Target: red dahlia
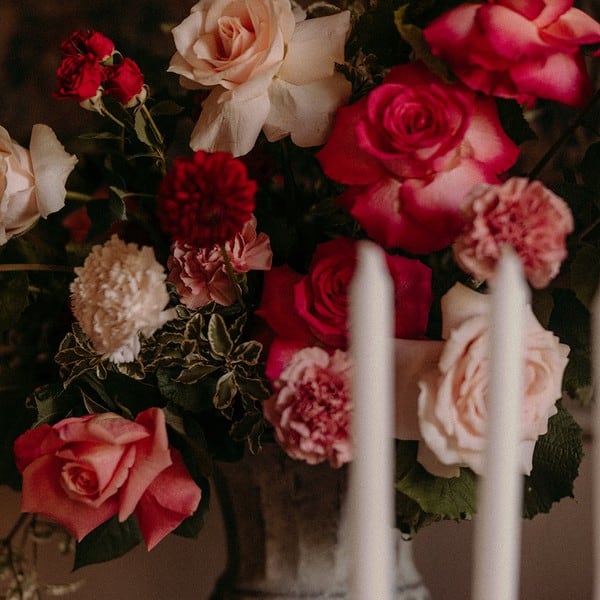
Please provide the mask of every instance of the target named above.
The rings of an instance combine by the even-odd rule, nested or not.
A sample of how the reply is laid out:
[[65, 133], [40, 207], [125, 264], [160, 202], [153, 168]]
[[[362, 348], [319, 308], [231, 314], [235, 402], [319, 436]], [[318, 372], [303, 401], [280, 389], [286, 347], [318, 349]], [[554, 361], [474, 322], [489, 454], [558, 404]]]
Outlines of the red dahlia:
[[207, 153], [203, 151], [197, 151], [193, 156], [177, 158], [159, 187], [157, 199], [158, 205], [158, 216], [163, 230], [176, 240], [198, 248], [210, 247], [216, 244], [222, 244], [234, 237], [250, 218], [254, 210], [257, 185], [255, 181], [248, 179], [246, 165], [226, 152]]

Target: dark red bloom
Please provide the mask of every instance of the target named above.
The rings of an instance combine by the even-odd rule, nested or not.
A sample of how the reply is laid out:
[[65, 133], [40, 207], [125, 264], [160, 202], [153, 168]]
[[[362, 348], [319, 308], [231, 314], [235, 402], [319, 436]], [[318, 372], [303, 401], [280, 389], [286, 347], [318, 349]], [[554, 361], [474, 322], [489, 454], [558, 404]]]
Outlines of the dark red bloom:
[[142, 92], [144, 84], [144, 77], [139, 67], [136, 62], [129, 58], [124, 58], [122, 62], [112, 65], [106, 67], [106, 80], [103, 85], [105, 93], [113, 97], [122, 104], [126, 105]]
[[159, 220], [164, 231], [174, 239], [198, 248], [209, 247], [215, 244], [222, 244], [235, 236], [242, 228], [245, 222], [249, 220], [255, 207], [256, 182], [248, 179], [246, 167], [243, 162], [226, 152], [207, 153], [203, 151], [197, 151], [193, 156], [177, 158], [159, 187], [157, 199]]
[[109, 38], [98, 32], [91, 30], [77, 30], [71, 34], [71, 36], [60, 45], [60, 49], [64, 57], [76, 55], [86, 55], [91, 54], [97, 61], [101, 61], [105, 60], [111, 56], [115, 50], [115, 45]]
[[58, 88], [53, 96], [60, 99], [73, 98], [78, 102], [82, 102], [96, 96], [105, 76], [103, 68], [98, 61], [89, 55], [70, 55], [63, 59], [57, 71], [58, 84]]

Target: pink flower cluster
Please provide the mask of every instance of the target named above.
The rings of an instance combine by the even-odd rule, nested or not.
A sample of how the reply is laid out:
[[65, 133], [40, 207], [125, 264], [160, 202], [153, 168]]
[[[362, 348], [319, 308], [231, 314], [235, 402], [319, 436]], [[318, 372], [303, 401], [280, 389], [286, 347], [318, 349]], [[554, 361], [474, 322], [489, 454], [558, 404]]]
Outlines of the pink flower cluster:
[[268, 236], [264, 233], [256, 233], [256, 219], [253, 215], [245, 224], [241, 231], [223, 245], [223, 249], [217, 245], [207, 248], [197, 248], [177, 240], [173, 245], [167, 264], [169, 270], [168, 281], [174, 283], [181, 302], [191, 309], [197, 309], [213, 301], [224, 306], [230, 306], [236, 299], [236, 290], [226, 268], [223, 251], [226, 253], [234, 273], [246, 273], [252, 270], [268, 271], [271, 267], [272, 253]]
[[124, 106], [130, 107], [144, 101], [147, 94], [142, 73], [136, 62], [129, 58], [123, 58], [115, 49], [114, 43], [101, 33], [90, 30], [77, 30], [61, 45], [62, 61], [57, 71], [58, 88], [54, 95], [58, 99], [73, 98], [85, 108], [95, 110], [103, 94], [111, 96]]

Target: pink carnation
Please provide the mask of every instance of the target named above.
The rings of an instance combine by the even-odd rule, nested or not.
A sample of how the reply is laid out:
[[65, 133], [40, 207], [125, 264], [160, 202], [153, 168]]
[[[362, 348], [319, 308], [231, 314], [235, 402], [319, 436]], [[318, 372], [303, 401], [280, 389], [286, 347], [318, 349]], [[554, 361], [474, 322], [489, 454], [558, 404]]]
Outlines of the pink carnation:
[[513, 247], [521, 259], [526, 277], [534, 288], [544, 288], [557, 274], [562, 262], [567, 256], [566, 237], [574, 228], [573, 217], [567, 204], [540, 182], [514, 177], [500, 185], [482, 184], [474, 187], [466, 198], [467, 207], [466, 214], [467, 224], [453, 245], [454, 255], [459, 265], [477, 279], [490, 281], [493, 277], [503, 246], [508, 245]]
[[[227, 273], [220, 247], [216, 245], [211, 248], [195, 248], [188, 244], [176, 241], [173, 246], [168, 262], [169, 273], [168, 280], [175, 284], [181, 302], [191, 309], [199, 308], [213, 301], [225, 306], [231, 305], [235, 300], [236, 296], [234, 287]], [[235, 273], [245, 273], [251, 270], [267, 270], [271, 269], [272, 253], [268, 236], [264, 233], [256, 233], [256, 218], [252, 217], [235, 236], [224, 245]]]
[[319, 347], [308, 347], [296, 352], [274, 385], [276, 392], [264, 405], [265, 416], [274, 426], [277, 441], [291, 458], [303, 460], [310, 464], [316, 464], [328, 460], [330, 465], [337, 468], [351, 460], [351, 422], [350, 365], [348, 354], [338, 349], [332, 355]]

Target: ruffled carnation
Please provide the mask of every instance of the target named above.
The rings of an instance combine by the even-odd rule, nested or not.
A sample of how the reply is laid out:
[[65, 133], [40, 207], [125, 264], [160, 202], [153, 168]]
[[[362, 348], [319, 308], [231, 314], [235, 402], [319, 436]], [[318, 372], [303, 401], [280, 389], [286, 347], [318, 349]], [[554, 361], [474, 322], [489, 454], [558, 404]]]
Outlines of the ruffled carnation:
[[477, 185], [466, 197], [466, 226], [453, 245], [454, 255], [459, 265], [477, 279], [489, 281], [493, 279], [503, 246], [511, 245], [521, 259], [526, 277], [534, 288], [543, 288], [558, 274], [562, 261], [567, 257], [566, 237], [574, 228], [573, 217], [569, 208], [563, 200], [538, 181], [530, 181], [524, 178], [512, 178], [501, 185]]
[[71, 297], [73, 314], [99, 354], [115, 363], [132, 362], [137, 356], [140, 349], [139, 334], [150, 336], [167, 321], [175, 317], [174, 309], [163, 310], [169, 300], [165, 282], [165, 274], [161, 265], [156, 261], [153, 249], [124, 242], [115, 235], [103, 245], [95, 245], [82, 266], [75, 269], [77, 277], [71, 285]]
[[199, 150], [191, 157], [180, 157], [175, 159], [170, 170], [160, 185], [157, 198], [158, 206], [158, 216], [163, 230], [176, 240], [197, 248], [209, 248], [216, 244], [222, 244], [236, 235], [251, 217], [255, 206], [256, 181], [248, 179], [245, 165], [225, 152], [208, 153]]
[[[174, 283], [182, 303], [192, 309], [200, 308], [212, 301], [225, 306], [231, 305], [236, 299], [234, 285], [228, 275], [221, 250], [218, 246], [196, 249], [179, 242], [174, 243], [167, 265], [169, 270], [168, 280]], [[272, 260], [272, 253], [268, 236], [264, 233], [256, 234], [256, 218], [252, 217], [244, 226], [241, 232], [223, 245], [234, 271], [238, 273], [245, 273], [251, 270], [270, 270]]]
[[351, 425], [350, 362], [347, 354], [339, 349], [331, 354], [318, 347], [308, 347], [297, 352], [274, 384], [276, 392], [264, 405], [265, 416], [274, 425], [277, 441], [291, 458], [303, 460], [310, 464], [317, 464], [326, 460], [334, 467], [339, 467], [352, 459], [351, 436]]

